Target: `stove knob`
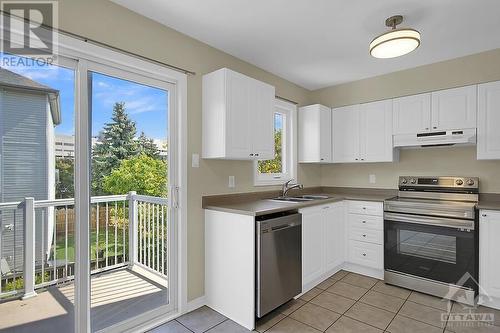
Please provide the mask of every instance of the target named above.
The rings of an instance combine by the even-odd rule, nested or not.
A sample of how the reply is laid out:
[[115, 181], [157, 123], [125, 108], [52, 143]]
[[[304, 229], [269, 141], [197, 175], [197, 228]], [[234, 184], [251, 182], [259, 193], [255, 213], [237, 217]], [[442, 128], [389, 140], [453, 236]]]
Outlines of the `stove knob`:
[[412, 178], [410, 180], [411, 185], [412, 184], [416, 184], [416, 179]]
[[464, 181], [461, 179], [457, 179], [455, 183], [460, 186], [464, 184]]
[[468, 186], [473, 186], [475, 183], [473, 179], [468, 179], [466, 183]]
[[402, 184], [407, 184], [408, 180], [405, 178], [404, 177], [401, 181]]

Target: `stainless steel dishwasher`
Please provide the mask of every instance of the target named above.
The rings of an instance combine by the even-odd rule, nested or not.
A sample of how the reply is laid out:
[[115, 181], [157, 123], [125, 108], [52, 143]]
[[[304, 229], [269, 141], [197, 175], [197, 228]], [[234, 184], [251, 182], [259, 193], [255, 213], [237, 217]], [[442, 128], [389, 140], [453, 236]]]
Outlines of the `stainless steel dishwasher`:
[[256, 303], [257, 305], [256, 314], [259, 318], [301, 293], [302, 289], [302, 221], [301, 214], [294, 211], [283, 212], [261, 216], [256, 218], [257, 227], [257, 242], [256, 246], [257, 256], [257, 268]]

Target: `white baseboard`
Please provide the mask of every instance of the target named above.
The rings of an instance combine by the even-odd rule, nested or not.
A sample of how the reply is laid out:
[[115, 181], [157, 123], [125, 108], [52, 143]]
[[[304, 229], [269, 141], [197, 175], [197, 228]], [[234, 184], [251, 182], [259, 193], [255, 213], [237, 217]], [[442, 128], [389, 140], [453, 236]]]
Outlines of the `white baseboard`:
[[341, 264], [323, 274], [322, 276], [316, 279], [315, 280], [305, 284], [302, 288], [302, 293], [296, 296], [295, 298], [298, 298], [316, 286], [320, 283], [324, 281], [340, 270], [344, 269], [344, 264]]
[[190, 301], [186, 304], [182, 314], [184, 314], [195, 310], [205, 305], [206, 305], [206, 299], [205, 295], [202, 296], [197, 298]]
[[345, 263], [343, 269], [347, 271], [379, 279], [383, 280], [384, 278], [384, 270], [382, 269], [377, 269], [359, 265], [351, 263]]

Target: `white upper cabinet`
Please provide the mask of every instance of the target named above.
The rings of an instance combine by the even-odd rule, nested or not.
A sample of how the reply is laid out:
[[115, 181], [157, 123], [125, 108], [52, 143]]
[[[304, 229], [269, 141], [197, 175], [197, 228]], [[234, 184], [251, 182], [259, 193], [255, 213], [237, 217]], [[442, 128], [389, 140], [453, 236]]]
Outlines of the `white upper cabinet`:
[[477, 159], [500, 159], [500, 132], [499, 128], [500, 122], [500, 81], [478, 85], [478, 111], [477, 134]]
[[394, 159], [394, 154], [392, 128], [392, 100], [385, 100], [376, 102], [363, 104], [360, 105], [360, 160], [367, 162], [392, 162]]
[[346, 163], [359, 161], [360, 157], [360, 137], [359, 132], [360, 128], [359, 105], [351, 105], [353, 106], [340, 107], [332, 110], [332, 135], [333, 157], [332, 161], [335, 163]]
[[415, 134], [430, 131], [431, 115], [431, 96], [430, 92], [425, 94], [422, 94], [397, 98], [393, 99], [393, 135], [408, 134]]
[[331, 124], [331, 109], [322, 105], [317, 104], [299, 108], [298, 122], [299, 126], [298, 134], [299, 138], [299, 163], [324, 163], [331, 162], [332, 147], [331, 146], [332, 141], [331, 136], [332, 131]]
[[477, 85], [463, 87], [432, 92], [431, 118], [432, 130], [450, 130], [457, 129], [476, 128], [477, 98]]
[[368, 162], [390, 162], [394, 161], [394, 152], [392, 140], [392, 101], [388, 100], [338, 108], [332, 110], [333, 163]]
[[273, 124], [274, 116], [275, 91], [274, 87], [226, 68], [224, 68], [203, 76], [203, 120], [203, 158], [209, 158], [243, 160], [257, 159], [262, 160], [274, 158], [274, 128]]

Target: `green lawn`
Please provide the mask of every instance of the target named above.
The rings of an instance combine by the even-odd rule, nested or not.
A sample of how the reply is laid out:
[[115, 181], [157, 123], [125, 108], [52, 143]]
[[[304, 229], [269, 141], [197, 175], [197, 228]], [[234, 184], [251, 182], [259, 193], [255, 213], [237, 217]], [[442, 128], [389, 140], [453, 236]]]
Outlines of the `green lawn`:
[[[57, 238], [57, 244], [56, 259], [61, 260], [65, 259], [65, 242], [64, 235], [59, 235]], [[115, 235], [113, 226], [108, 228], [108, 256], [115, 256]], [[75, 262], [75, 256], [74, 235], [68, 235], [68, 255], [67, 262]], [[106, 246], [105, 235], [106, 235], [105, 230], [99, 230], [99, 239], [98, 246], [100, 251], [104, 251], [99, 256], [100, 259], [104, 258]], [[116, 243], [117, 245], [116, 254], [119, 255], [123, 254], [123, 235], [122, 230], [118, 230]], [[96, 245], [97, 234], [94, 230], [91, 234], [91, 260], [96, 260], [96, 251], [97, 243]], [[128, 233], [125, 236], [125, 250], [128, 250]]]

